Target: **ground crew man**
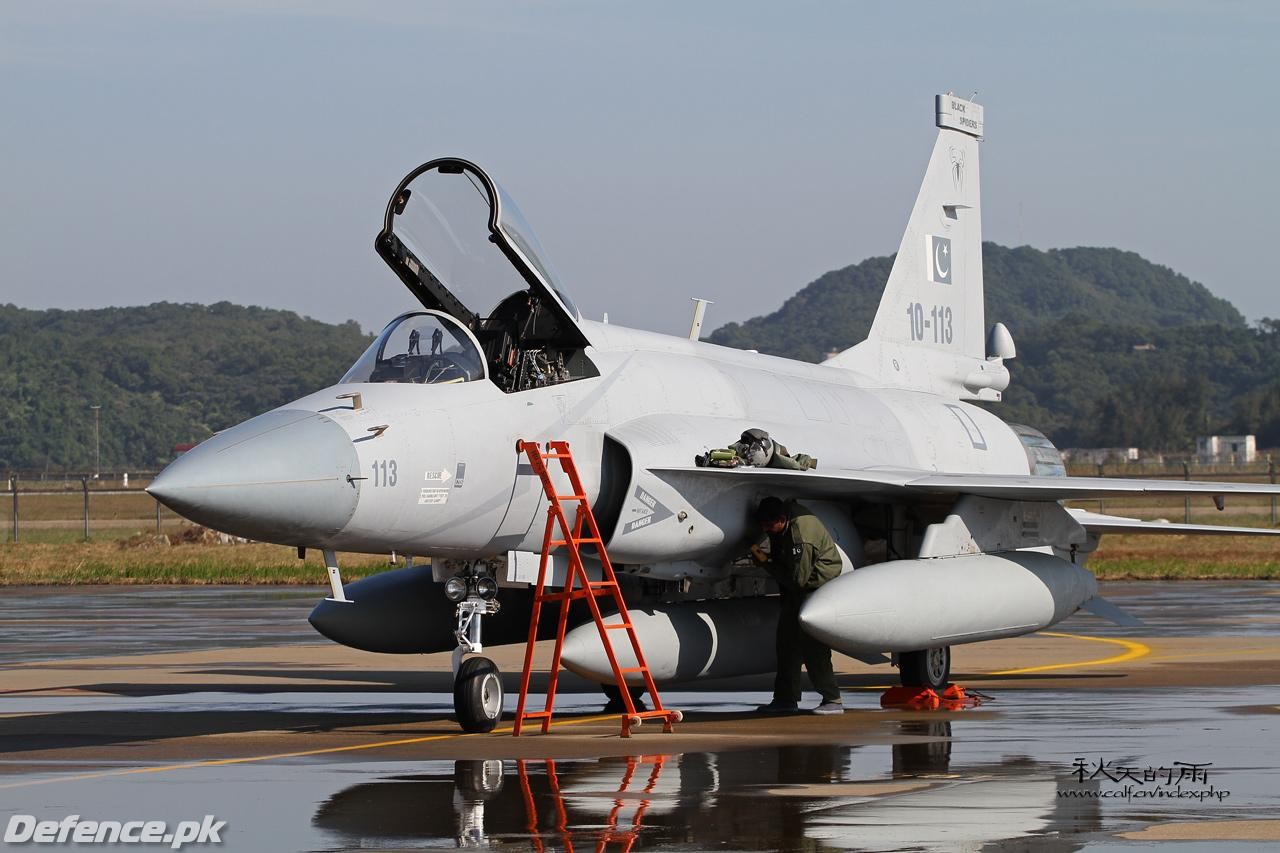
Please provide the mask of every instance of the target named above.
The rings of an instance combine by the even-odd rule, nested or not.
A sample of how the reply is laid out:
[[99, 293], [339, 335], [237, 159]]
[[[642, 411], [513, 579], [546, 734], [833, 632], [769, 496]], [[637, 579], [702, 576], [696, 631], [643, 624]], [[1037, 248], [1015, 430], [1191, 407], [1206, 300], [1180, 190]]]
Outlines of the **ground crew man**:
[[841, 694], [834, 677], [829, 647], [802, 631], [799, 620], [801, 607], [810, 593], [841, 574], [843, 562], [827, 528], [807, 509], [795, 501], [784, 502], [776, 497], [767, 497], [759, 504], [756, 516], [762, 530], [770, 539], [770, 553], [767, 561], [760, 562], [758, 549], [753, 549], [757, 559], [780, 586], [780, 609], [776, 637], [777, 671], [772, 702], [757, 709], [764, 713], [789, 713], [797, 711], [802, 690], [801, 668], [802, 662], [815, 689], [823, 700], [812, 712], [823, 715], [844, 713]]

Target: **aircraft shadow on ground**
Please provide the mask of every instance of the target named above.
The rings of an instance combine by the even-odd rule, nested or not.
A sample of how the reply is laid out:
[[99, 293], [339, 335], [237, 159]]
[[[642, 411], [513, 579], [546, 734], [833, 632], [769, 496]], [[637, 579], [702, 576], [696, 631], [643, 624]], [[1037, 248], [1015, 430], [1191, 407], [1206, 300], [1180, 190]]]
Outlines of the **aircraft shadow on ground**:
[[[158, 696], [208, 692], [244, 694], [301, 693], [415, 693], [452, 694], [454, 677], [447, 671], [381, 670], [252, 669], [229, 668], [191, 671], [190, 675], [271, 679], [263, 682], [234, 682], [104, 683], [75, 685], [82, 690], [126, 696]], [[766, 691], [772, 688], [772, 675], [760, 675], [663, 686], [663, 691], [676, 692]], [[600, 694], [599, 685], [562, 670], [557, 687], [558, 694]], [[508, 695], [514, 695], [519, 691], [520, 672], [502, 672], [503, 686]], [[532, 693], [545, 693], [549, 677], [546, 671], [533, 672], [530, 684]], [[874, 677], [866, 683], [878, 683]]]
[[[27, 717], [0, 718], [0, 753], [11, 757], [17, 754], [66, 749], [87, 749], [124, 744], [261, 731], [311, 733], [374, 725], [401, 725], [411, 723], [446, 722], [447, 715], [407, 711], [342, 713], [326, 712], [253, 711], [75, 711]], [[456, 727], [448, 723], [447, 731], [456, 731]]]

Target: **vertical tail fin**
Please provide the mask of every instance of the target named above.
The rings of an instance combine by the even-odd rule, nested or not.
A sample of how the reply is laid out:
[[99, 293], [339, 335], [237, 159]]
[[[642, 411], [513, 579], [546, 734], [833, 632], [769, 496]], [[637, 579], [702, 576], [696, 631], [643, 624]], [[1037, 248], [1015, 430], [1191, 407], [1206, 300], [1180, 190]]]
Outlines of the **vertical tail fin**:
[[983, 132], [983, 107], [954, 95], [936, 96], [937, 140], [867, 340], [827, 361], [828, 365], [850, 368], [892, 386], [954, 394], [960, 399], [999, 399], [999, 392], [1007, 385], [1008, 373], [998, 359], [986, 359], [978, 144]]

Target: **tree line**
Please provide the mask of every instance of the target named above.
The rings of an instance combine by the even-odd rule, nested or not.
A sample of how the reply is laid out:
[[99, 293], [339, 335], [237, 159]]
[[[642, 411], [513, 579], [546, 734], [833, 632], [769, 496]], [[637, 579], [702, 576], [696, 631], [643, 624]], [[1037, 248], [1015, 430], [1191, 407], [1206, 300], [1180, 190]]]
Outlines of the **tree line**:
[[[1059, 446], [1138, 446], [1148, 450], [1188, 452], [1198, 434], [1221, 432], [1256, 433], [1261, 446], [1280, 446], [1280, 321], [1265, 320], [1251, 327], [1230, 303], [1166, 267], [1118, 249], [1081, 248], [1044, 251], [983, 244], [987, 324], [1000, 320], [1010, 328], [1018, 348], [1011, 386], [994, 410], [1003, 418], [1042, 428]], [[104, 469], [157, 468], [169, 461], [177, 444], [198, 442], [216, 432], [338, 380], [372, 340], [354, 321], [331, 325], [290, 312], [222, 303], [211, 305], [159, 303], [148, 306], [71, 311], [0, 307], [0, 470], [88, 471], [93, 463], [93, 405], [100, 405], [100, 461]], [[827, 273], [792, 296], [774, 314], [717, 328], [710, 341], [815, 362], [866, 337], [893, 259], [877, 257]]]
[[220, 430], [338, 380], [371, 340], [355, 322], [328, 324], [290, 312], [222, 303], [211, 305], [160, 303], [146, 306], [72, 311], [23, 309], [9, 304], [0, 308], [0, 470], [90, 470], [94, 460], [94, 418], [90, 406], [100, 405], [100, 458], [103, 469], [156, 468], [172, 459], [174, 445], [197, 442]]

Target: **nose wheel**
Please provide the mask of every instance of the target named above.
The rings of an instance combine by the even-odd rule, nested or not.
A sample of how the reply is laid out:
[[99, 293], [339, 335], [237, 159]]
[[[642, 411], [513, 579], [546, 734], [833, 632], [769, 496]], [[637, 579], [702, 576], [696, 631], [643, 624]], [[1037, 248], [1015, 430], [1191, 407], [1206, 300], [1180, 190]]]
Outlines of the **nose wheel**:
[[500, 672], [490, 658], [479, 656], [468, 658], [462, 662], [454, 681], [454, 704], [458, 722], [464, 731], [472, 733], [490, 732], [497, 726], [502, 714], [504, 695]]

